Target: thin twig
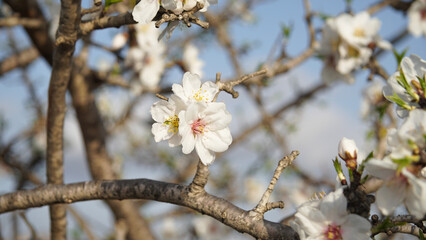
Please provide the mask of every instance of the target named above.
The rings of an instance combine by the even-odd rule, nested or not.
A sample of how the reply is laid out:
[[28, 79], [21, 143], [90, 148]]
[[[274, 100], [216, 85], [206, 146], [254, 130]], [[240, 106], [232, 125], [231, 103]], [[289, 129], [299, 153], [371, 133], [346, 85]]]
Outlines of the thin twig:
[[280, 160], [268, 187], [261, 199], [257, 205], [252, 211], [257, 213], [263, 217], [263, 214], [269, 210], [273, 209], [274, 208], [282, 208], [284, 207], [284, 203], [282, 201], [278, 202], [272, 203], [269, 202], [270, 197], [276, 185], [281, 174], [287, 166], [291, 165], [292, 163], [296, 158], [299, 154], [299, 151], [293, 151], [289, 154], [291, 155], [286, 156]]

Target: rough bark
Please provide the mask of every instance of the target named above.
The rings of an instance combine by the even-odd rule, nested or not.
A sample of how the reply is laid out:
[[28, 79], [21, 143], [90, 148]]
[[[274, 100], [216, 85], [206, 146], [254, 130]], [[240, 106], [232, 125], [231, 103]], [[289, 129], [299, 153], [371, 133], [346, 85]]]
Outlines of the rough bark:
[[129, 180], [95, 181], [70, 184], [66, 185], [48, 185], [32, 190], [24, 190], [0, 196], [0, 213], [33, 207], [39, 207], [50, 204], [61, 203], [71, 203], [79, 201], [83, 201], [101, 199], [109, 199], [112, 203], [111, 199], [121, 200], [126, 199], [144, 199], [170, 203], [191, 208], [199, 212], [210, 216], [242, 233], [247, 233], [258, 239], [276, 239], [295, 240], [299, 238], [296, 232], [289, 227], [281, 224], [272, 222], [252, 216], [249, 211], [244, 210], [223, 199], [209, 194], [203, 190], [191, 191], [191, 187], [178, 184], [168, 183], [145, 179]]

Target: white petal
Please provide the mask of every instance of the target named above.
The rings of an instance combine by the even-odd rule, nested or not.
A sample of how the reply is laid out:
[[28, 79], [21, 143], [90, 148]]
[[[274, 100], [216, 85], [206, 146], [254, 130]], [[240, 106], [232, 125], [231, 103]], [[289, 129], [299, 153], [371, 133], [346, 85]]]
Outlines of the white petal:
[[162, 100], [160, 101], [158, 101], [153, 104], [150, 111], [153, 119], [157, 122], [163, 123], [166, 119], [170, 117], [175, 115], [175, 107], [173, 103]]
[[409, 185], [409, 190], [407, 192], [407, 197], [405, 203], [406, 206], [409, 212], [413, 215], [418, 219], [423, 219], [426, 213], [426, 180], [422, 179], [419, 179], [414, 176], [409, 172], [404, 169], [403, 168], [403, 173], [408, 179], [410, 186]]
[[215, 154], [207, 149], [200, 140], [197, 140], [195, 144], [195, 148], [198, 155], [199, 156], [202, 163], [207, 166], [211, 164], [215, 159]]
[[202, 141], [206, 148], [212, 151], [217, 152], [223, 152], [227, 150], [229, 146], [232, 141], [232, 137], [228, 128], [226, 128], [221, 130], [215, 131], [211, 131], [205, 132], [203, 136], [202, 137]]
[[201, 91], [204, 92], [205, 90], [208, 99], [209, 99], [210, 103], [211, 102], [215, 96], [219, 91], [219, 87], [214, 83], [210, 81], [206, 81], [208, 82], [203, 83], [201, 87]]
[[343, 239], [348, 240], [369, 240], [370, 238], [369, 234], [371, 227], [371, 225], [368, 220], [358, 215], [354, 214], [351, 214], [346, 217], [346, 221], [345, 224], [341, 225], [342, 235]]
[[393, 162], [386, 160], [371, 159], [366, 163], [365, 164], [365, 169], [372, 175], [385, 180], [393, 177], [396, 173], [397, 166]]
[[133, 18], [136, 22], [146, 24], [150, 22], [154, 18], [157, 13], [159, 9], [160, 5], [158, 0], [141, 0], [134, 8], [132, 14]]
[[152, 132], [154, 136], [156, 142], [160, 142], [160, 141], [169, 139], [170, 137], [168, 132], [168, 128], [163, 126], [163, 124], [161, 123], [154, 123], [152, 126]]
[[327, 224], [327, 220], [319, 209], [309, 206], [302, 205], [298, 210], [295, 216], [298, 220], [303, 230], [309, 235], [318, 235], [316, 234], [321, 233], [324, 231]]
[[175, 95], [182, 99], [182, 101], [187, 101], [187, 96], [185, 94], [183, 87], [179, 84], [173, 84], [172, 86], [172, 90]]
[[199, 90], [201, 85], [201, 81], [198, 75], [194, 74], [189, 73], [191, 72], [186, 72], [184, 75], [182, 80], [183, 84], [183, 88], [186, 96], [190, 98], [191, 98], [195, 91]]
[[179, 113], [179, 133], [182, 137], [182, 142], [181, 140], [182, 146], [182, 151], [184, 154], [188, 154], [193, 151], [193, 150], [195, 146], [195, 142], [196, 140], [192, 132], [191, 128], [186, 121], [185, 115], [185, 111], [183, 111]]
[[378, 207], [384, 215], [388, 215], [392, 214], [396, 207], [401, 204], [405, 197], [406, 193], [405, 185], [402, 184], [398, 181], [394, 180], [390, 180], [390, 181], [384, 183], [384, 185], [377, 191], [376, 196], [376, 202]]
[[332, 193], [327, 194], [320, 204], [320, 210], [324, 215], [326, 219], [332, 221], [337, 224], [340, 225], [341, 222], [347, 214], [346, 207], [347, 209], [347, 202], [346, 198], [343, 193], [343, 188], [341, 188]]

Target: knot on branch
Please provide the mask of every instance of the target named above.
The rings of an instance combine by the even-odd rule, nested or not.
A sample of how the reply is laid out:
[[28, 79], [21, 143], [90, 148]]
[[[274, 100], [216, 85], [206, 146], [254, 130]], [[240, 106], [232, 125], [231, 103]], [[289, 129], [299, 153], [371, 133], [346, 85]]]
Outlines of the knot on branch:
[[182, 12], [183, 13], [177, 14], [167, 10], [165, 10], [166, 12], [161, 15], [161, 17], [155, 24], [156, 27], [159, 28], [161, 24], [168, 22], [181, 21], [183, 21], [187, 27], [191, 27], [191, 23], [193, 23], [200, 26], [205, 29], [209, 27], [209, 23], [201, 20], [194, 14], [196, 13], [204, 7], [204, 4], [197, 2], [196, 6], [190, 10]]

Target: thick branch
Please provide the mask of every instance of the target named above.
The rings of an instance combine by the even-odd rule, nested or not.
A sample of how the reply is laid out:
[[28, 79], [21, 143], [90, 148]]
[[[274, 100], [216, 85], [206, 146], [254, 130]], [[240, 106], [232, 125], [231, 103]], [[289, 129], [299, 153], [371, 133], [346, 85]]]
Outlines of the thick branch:
[[[65, 96], [70, 78], [71, 74], [72, 58], [75, 48], [75, 44], [77, 40], [77, 32], [80, 20], [80, 9], [81, 1], [65, 0], [61, 0], [61, 12], [55, 51], [53, 57], [52, 73], [49, 86], [48, 99], [47, 132], [47, 165], [46, 163], [47, 182], [53, 184], [63, 184], [63, 132], [66, 107]], [[65, 206], [57, 205], [50, 206], [51, 230], [51, 239], [66, 239], [66, 211]]]
[[85, 35], [89, 33], [94, 30], [99, 29], [110, 28], [114, 27], [116, 28], [120, 27], [124, 25], [134, 24], [138, 22], [133, 20], [132, 13], [128, 12], [126, 13], [121, 14], [114, 16], [108, 16], [97, 19], [87, 22], [81, 23], [80, 26], [80, 33], [78, 34]]
[[31, 190], [25, 190], [7, 194], [0, 196], [0, 213], [21, 209], [25, 209], [33, 207], [39, 207], [51, 204], [64, 203], [71, 203], [81, 201], [101, 199], [107, 200], [140, 199], [145, 199], [171, 203], [176, 205], [185, 206], [212, 217], [241, 232], [250, 234], [258, 239], [283, 239], [294, 240], [300, 238], [290, 227], [264, 220], [257, 220], [248, 214], [250, 213], [239, 208], [226, 200], [216, 197], [207, 193], [199, 194], [195, 196], [191, 196], [189, 187], [177, 184], [168, 183], [145, 179], [136, 179], [134, 180], [94, 181], [77, 183], [65, 185], [48, 185]]

